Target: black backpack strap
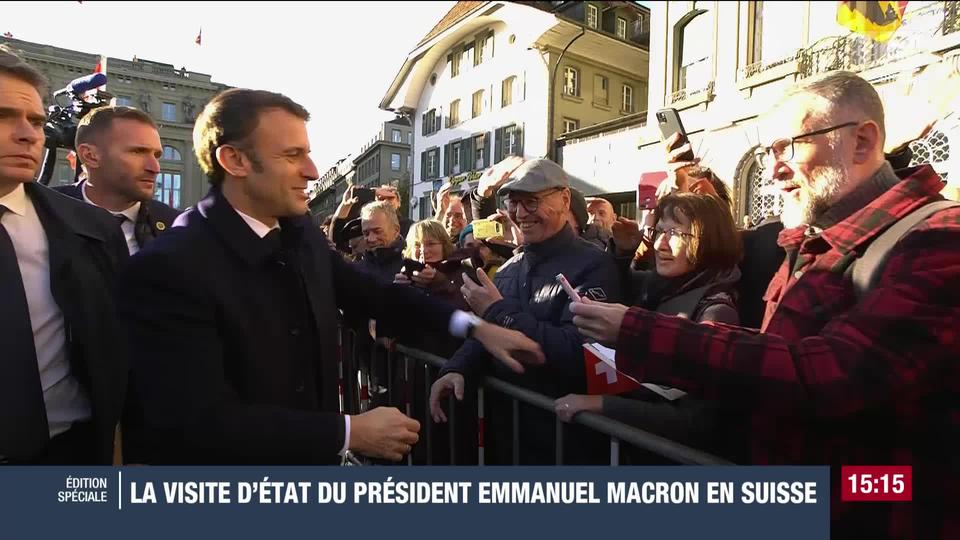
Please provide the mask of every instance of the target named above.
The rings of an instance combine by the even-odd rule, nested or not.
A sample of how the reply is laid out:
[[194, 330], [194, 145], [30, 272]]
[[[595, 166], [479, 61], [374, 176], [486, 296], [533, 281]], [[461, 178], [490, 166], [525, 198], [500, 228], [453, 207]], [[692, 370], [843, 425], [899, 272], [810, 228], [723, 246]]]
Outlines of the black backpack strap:
[[852, 281], [858, 300], [875, 288], [888, 258], [894, 247], [899, 241], [927, 218], [940, 211], [955, 207], [960, 207], [960, 202], [945, 200], [939, 200], [927, 204], [906, 215], [883, 232], [869, 244], [862, 256], [856, 259], [852, 265]]

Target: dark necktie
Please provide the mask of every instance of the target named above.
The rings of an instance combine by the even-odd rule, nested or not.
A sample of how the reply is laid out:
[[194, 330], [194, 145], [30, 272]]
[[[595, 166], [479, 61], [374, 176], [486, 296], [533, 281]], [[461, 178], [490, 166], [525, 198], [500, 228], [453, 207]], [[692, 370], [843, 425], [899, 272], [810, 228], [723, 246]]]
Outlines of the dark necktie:
[[262, 241], [266, 247], [268, 252], [276, 259], [280, 259], [282, 255], [282, 241], [279, 229], [272, 229], [268, 234], [263, 237]]
[[[30, 458], [40, 453], [48, 443], [49, 433], [36, 352], [26, 295], [13, 243], [5, 227], [0, 222], [0, 300], [0, 353], [0, 411], [4, 411], [0, 416], [0, 455], [10, 458]], [[0, 219], [7, 210], [5, 206], [0, 206]]]
[[143, 249], [149, 242], [153, 240], [153, 231], [151, 225], [151, 217], [149, 213], [147, 200], [141, 203], [140, 210], [134, 223], [134, 235], [139, 248]]

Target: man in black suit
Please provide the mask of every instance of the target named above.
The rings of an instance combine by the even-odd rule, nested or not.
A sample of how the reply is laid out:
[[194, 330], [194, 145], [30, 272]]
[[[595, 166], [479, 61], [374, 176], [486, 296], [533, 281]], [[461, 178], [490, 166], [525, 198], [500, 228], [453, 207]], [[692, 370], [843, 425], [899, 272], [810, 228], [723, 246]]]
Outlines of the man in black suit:
[[0, 360], [0, 462], [19, 464], [111, 464], [114, 429], [121, 414], [127, 371], [117, 336], [113, 291], [116, 269], [127, 257], [120, 232], [110, 214], [59, 194], [33, 182], [43, 153], [45, 116], [41, 96], [47, 89], [43, 76], [5, 48], [0, 48]]
[[94, 109], [79, 121], [75, 143], [77, 156], [85, 169], [87, 178], [76, 184], [53, 188], [62, 193], [108, 210], [120, 224], [125, 236], [130, 254], [134, 254], [159, 234], [171, 226], [180, 212], [153, 198], [163, 150], [156, 124], [149, 115], [135, 108], [119, 106]]
[[307, 215], [307, 182], [320, 176], [311, 159], [306, 127], [308, 111], [285, 96], [265, 91], [231, 89], [211, 99], [195, 123], [194, 140], [195, 154], [213, 186], [206, 199], [179, 217], [174, 226], [133, 257], [121, 277], [121, 320], [128, 328], [131, 349], [133, 413], [125, 427], [125, 451], [135, 448], [139, 460], [156, 463], [332, 463], [345, 451], [399, 461], [418, 440], [419, 424], [392, 408], [379, 408], [352, 417], [338, 414], [336, 346], [339, 311], [388, 322], [401, 333], [443, 329], [460, 336], [472, 335], [503, 361], [523, 370], [514, 357], [521, 350], [531, 362], [543, 362], [539, 346], [519, 333], [493, 325], [404, 287], [378, 282], [337, 257]]

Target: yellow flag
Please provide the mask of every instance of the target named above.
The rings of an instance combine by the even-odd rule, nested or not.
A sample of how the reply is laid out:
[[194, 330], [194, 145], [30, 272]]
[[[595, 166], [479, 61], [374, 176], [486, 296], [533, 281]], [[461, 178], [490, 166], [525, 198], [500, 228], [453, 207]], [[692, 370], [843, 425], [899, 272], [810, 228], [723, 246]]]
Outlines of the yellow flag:
[[908, 1], [840, 1], [838, 5], [837, 18], [838, 23], [854, 32], [865, 35], [878, 42], [886, 42], [901, 25], [906, 7]]

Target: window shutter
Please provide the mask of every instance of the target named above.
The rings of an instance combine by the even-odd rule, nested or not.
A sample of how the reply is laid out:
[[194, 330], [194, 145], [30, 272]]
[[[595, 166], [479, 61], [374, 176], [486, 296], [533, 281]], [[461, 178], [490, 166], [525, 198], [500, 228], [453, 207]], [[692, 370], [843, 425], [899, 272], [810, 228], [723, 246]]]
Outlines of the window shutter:
[[444, 158], [442, 166], [442, 175], [446, 177], [449, 173], [449, 168], [450, 158], [449, 160], [450, 152], [449, 153], [450, 147], [449, 143], [443, 146], [443, 158]]
[[524, 123], [516, 127], [517, 149], [517, 155], [522, 157], [524, 154]]
[[422, 135], [426, 137], [427, 131], [427, 124], [426, 122], [427, 116], [425, 113], [421, 115], [421, 121]]
[[421, 182], [427, 179], [427, 152], [421, 152], [421, 161], [420, 178]]
[[461, 144], [461, 155], [460, 159], [462, 172], [471, 171], [475, 169], [475, 161], [473, 158], [473, 137], [466, 137]]
[[495, 131], [495, 141], [494, 143], [496, 146], [494, 154], [494, 163], [498, 163], [502, 160], [503, 156], [503, 134], [504, 136], [503, 128], [497, 128]]
[[491, 133], [487, 131], [484, 135], [484, 148], [483, 152], [484, 164], [484, 169], [491, 165], [490, 161], [491, 139]]

